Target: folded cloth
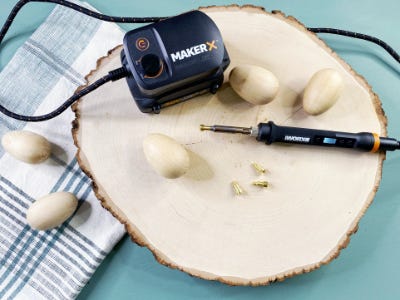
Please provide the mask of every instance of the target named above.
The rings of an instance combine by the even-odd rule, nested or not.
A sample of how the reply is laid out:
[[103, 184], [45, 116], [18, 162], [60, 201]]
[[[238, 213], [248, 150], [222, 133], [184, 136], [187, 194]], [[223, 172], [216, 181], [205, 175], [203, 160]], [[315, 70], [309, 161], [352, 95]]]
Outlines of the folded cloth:
[[[0, 135], [12, 130], [29, 130], [43, 135], [52, 143], [53, 153], [49, 160], [39, 165], [29, 165], [18, 161], [0, 148], [0, 299], [71, 299], [75, 298], [107, 254], [124, 234], [124, 227], [102, 207], [92, 191], [90, 179], [81, 171], [75, 157], [76, 150], [71, 135], [71, 122], [75, 116], [70, 109], [60, 116], [50, 121], [38, 123], [27, 123], [0, 116]], [[41, 114], [51, 111], [67, 98], [80, 86], [86, 84], [85, 75], [96, 68], [97, 58], [107, 55], [107, 51], [122, 42], [123, 32], [117, 25], [96, 20], [66, 8], [57, 6], [46, 20], [23, 45], [0, 74], [0, 103], [13, 111], [25, 114]], [[56, 191], [69, 191], [76, 195], [79, 200], [79, 205], [75, 215], [55, 229], [44, 231], [33, 230], [26, 222], [26, 211], [35, 199]]]

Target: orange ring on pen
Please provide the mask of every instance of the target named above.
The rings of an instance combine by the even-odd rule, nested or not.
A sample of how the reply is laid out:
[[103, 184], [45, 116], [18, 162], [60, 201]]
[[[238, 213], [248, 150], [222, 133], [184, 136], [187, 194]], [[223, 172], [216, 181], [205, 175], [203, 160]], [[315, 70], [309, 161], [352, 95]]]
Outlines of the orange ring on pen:
[[372, 133], [372, 134], [374, 138], [374, 144], [372, 150], [371, 148], [371, 152], [377, 152], [379, 150], [380, 144], [380, 138], [378, 134], [374, 133]]

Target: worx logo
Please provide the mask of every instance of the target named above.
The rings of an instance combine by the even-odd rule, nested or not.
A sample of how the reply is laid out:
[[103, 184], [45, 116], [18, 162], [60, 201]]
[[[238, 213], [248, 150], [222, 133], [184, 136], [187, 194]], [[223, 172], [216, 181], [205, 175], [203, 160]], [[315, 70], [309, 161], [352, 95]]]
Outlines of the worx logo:
[[284, 139], [286, 141], [299, 142], [303, 143], [307, 143], [311, 140], [310, 139], [309, 137], [291, 136], [285, 136]]
[[218, 49], [216, 45], [215, 44], [215, 40], [211, 41], [213, 42], [208, 42], [196, 45], [186, 49], [183, 49], [174, 53], [171, 53], [170, 55], [173, 62], [182, 60], [190, 57], [195, 56], [204, 52], [209, 52], [213, 50], [214, 49]]

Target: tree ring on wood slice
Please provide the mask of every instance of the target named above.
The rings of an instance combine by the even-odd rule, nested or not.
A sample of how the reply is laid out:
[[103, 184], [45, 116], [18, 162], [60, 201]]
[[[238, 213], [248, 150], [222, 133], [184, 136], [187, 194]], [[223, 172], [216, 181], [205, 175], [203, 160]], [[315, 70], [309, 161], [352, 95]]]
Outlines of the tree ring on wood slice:
[[[249, 126], [270, 120], [283, 125], [356, 132], [368, 131], [386, 135], [386, 120], [379, 100], [366, 82], [316, 36], [293, 18], [278, 12], [270, 13], [254, 6], [201, 7], [216, 23], [220, 29], [232, 62], [225, 74], [225, 79], [232, 68], [243, 63], [261, 66], [273, 72], [280, 81], [280, 90], [275, 100], [267, 105], [254, 106], [240, 99], [226, 82], [216, 95], [206, 94], [181, 104], [164, 109], [160, 115], [143, 114], [137, 109], [124, 80], [111, 83], [86, 96], [73, 107], [77, 117], [73, 124], [73, 136], [78, 149], [77, 156], [80, 166], [91, 177], [96, 194], [104, 207], [123, 223], [134, 241], [152, 251], [159, 262], [201, 278], [215, 280], [234, 285], [262, 285], [313, 270], [337, 257], [341, 249], [347, 246], [351, 234], [355, 232], [360, 219], [372, 201], [380, 181], [384, 154], [361, 153], [349, 150], [300, 146], [264, 145], [247, 136], [220, 134], [199, 131], [199, 124], [222, 124]], [[191, 169], [180, 179], [168, 180], [156, 174], [146, 162], [142, 149], [142, 141], [150, 133], [162, 133], [174, 138], [191, 152]], [[334, 107], [324, 114], [315, 117], [305, 114], [299, 101], [304, 88], [313, 74], [322, 68], [334, 68], [343, 76], [345, 87], [343, 94]], [[88, 77], [90, 83], [120, 65], [119, 46], [99, 61], [98, 66]], [[247, 193], [236, 197], [229, 183], [236, 179]], [[251, 165], [254, 161], [268, 169], [266, 174], [256, 175]], [[271, 186], [261, 189], [250, 184], [255, 180], [267, 180]]]

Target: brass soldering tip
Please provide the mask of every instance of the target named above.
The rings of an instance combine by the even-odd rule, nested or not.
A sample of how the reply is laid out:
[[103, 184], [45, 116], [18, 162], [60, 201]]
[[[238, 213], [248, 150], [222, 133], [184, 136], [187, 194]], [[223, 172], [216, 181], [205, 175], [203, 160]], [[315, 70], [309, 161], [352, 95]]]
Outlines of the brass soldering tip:
[[208, 130], [212, 130], [212, 126], [205, 125], [201, 124], [200, 126], [200, 130], [203, 131]]
[[263, 187], [267, 188], [269, 184], [268, 181], [253, 181], [252, 184], [256, 186]]
[[233, 133], [238, 133], [250, 135], [253, 131], [253, 128], [251, 127], [239, 127], [235, 126], [215, 125], [202, 125], [204, 124], [200, 125], [200, 130], [203, 131], [207, 130], [216, 132]]

